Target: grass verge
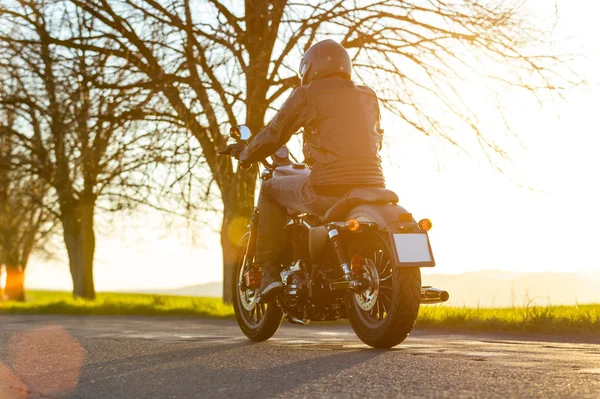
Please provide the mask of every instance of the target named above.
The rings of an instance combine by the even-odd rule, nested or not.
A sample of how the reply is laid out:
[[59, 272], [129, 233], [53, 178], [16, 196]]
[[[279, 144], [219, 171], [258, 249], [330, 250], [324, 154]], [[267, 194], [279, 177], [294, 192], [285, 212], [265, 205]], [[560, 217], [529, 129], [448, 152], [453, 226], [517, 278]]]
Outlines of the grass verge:
[[[536, 306], [505, 308], [479, 308], [451, 307], [443, 305], [422, 305], [419, 315], [417, 327], [488, 331], [525, 332], [572, 334], [585, 335], [600, 334], [600, 303], [590, 305], [558, 306]], [[95, 301], [74, 300], [69, 292], [27, 291], [27, 302], [0, 302], [0, 314], [54, 314], [77, 315], [125, 315], [148, 316], [184, 316], [233, 319], [233, 310], [231, 306], [225, 305], [217, 298], [208, 298], [176, 296], [114, 293], [99, 293]]]
[[527, 332], [588, 335], [593, 334], [600, 334], [600, 304], [591, 304], [587, 305], [559, 306], [534, 306], [503, 308], [480, 308], [450, 307], [442, 305], [429, 305], [421, 306], [417, 326], [425, 328], [448, 328], [485, 331]]
[[41, 291], [27, 291], [27, 302], [0, 302], [0, 314], [52, 314], [75, 315], [127, 315], [150, 316], [188, 316], [218, 318], [233, 318], [233, 310], [231, 306], [224, 305], [220, 299], [216, 298], [137, 294], [113, 293], [98, 293], [96, 300], [90, 301], [73, 298], [70, 292]]

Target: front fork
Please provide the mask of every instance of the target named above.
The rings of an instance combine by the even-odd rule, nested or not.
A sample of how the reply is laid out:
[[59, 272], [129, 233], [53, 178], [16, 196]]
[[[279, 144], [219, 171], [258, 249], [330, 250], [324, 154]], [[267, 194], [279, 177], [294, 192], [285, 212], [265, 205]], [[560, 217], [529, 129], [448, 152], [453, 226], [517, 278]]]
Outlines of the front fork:
[[253, 258], [255, 253], [257, 236], [258, 225], [259, 213], [258, 208], [255, 208], [251, 217], [248, 227], [250, 231], [249, 244], [248, 243], [247, 255], [250, 254]]
[[249, 229], [249, 236], [242, 266], [243, 270], [246, 270], [242, 283], [242, 287], [245, 289], [258, 289], [261, 281], [261, 273], [258, 265], [254, 264], [254, 258], [256, 247], [258, 224], [258, 219], [259, 215], [258, 208], [255, 208], [250, 220], [248, 227]]

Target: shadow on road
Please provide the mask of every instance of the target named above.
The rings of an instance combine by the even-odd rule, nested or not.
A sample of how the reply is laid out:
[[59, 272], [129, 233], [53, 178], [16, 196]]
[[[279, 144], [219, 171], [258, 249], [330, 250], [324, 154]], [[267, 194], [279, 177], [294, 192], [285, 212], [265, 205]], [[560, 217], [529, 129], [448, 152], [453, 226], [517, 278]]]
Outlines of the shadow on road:
[[[249, 375], [244, 375], [246, 379], [263, 381], [261, 388], [255, 393], [262, 397], [273, 397], [303, 385], [308, 385], [312, 382], [322, 379], [326, 379], [330, 376], [335, 375], [331, 382], [345, 380], [336, 376], [357, 365], [368, 362], [378, 357], [386, 351], [371, 349], [354, 349], [340, 351], [334, 354], [329, 354], [310, 359], [280, 365], [257, 371]], [[242, 395], [246, 392], [244, 386], [230, 386], [226, 391], [227, 395], [235, 396]], [[335, 391], [329, 391], [331, 395]], [[348, 379], [353, 376], [347, 375]]]
[[[152, 392], [152, 397], [274, 397], [299, 387], [335, 374], [331, 381], [344, 381], [337, 375], [357, 365], [373, 360], [387, 351], [368, 349], [350, 349], [338, 350], [334, 353], [326, 349], [308, 350], [304, 347], [290, 354], [290, 349], [295, 346], [269, 343], [253, 343], [248, 341], [217, 344], [204, 347], [193, 347], [172, 351], [161, 350], [153, 354], [89, 363], [85, 366], [77, 388], [71, 397], [134, 397], [141, 392]], [[165, 380], [179, 383], [165, 385], [160, 382]]]

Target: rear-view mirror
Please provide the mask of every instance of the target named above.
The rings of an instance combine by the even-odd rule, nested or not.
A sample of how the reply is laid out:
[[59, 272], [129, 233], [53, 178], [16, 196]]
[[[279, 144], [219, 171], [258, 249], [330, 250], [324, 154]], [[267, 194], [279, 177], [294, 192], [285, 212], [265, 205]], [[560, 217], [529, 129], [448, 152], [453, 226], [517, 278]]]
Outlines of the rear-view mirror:
[[231, 128], [230, 133], [231, 137], [238, 141], [245, 141], [250, 139], [251, 137], [251, 131], [249, 127], [245, 125], [240, 125]]

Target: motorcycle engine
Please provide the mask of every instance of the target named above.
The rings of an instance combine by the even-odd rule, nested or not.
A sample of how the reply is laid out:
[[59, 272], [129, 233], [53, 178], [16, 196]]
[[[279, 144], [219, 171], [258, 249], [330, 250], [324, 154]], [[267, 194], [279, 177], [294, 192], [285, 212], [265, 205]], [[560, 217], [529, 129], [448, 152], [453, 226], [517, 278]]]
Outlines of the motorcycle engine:
[[308, 297], [308, 277], [304, 263], [300, 260], [299, 260], [281, 272], [282, 282], [284, 283], [283, 304], [287, 314], [299, 320], [305, 320], [305, 308]]

